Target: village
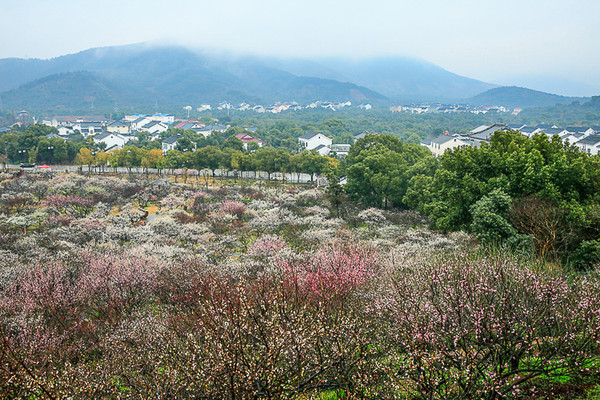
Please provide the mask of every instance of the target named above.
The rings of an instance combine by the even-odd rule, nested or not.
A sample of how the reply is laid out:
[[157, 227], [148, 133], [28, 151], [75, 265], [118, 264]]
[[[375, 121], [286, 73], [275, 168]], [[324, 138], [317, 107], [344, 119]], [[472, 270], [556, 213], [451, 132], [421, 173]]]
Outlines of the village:
[[517, 131], [530, 138], [537, 134], [544, 134], [551, 138], [554, 136], [558, 136], [564, 141], [574, 145], [583, 152], [593, 155], [597, 155], [600, 150], [600, 126], [584, 127], [572, 126], [561, 128], [555, 125], [543, 124], [532, 126], [513, 124], [494, 123], [489, 125], [482, 125], [470, 131], [469, 134], [459, 134], [447, 132], [441, 136], [423, 140], [420, 144], [430, 149], [435, 156], [441, 156], [448, 150], [455, 149], [460, 147], [469, 146], [479, 147], [483, 143], [489, 143], [491, 139], [492, 134], [497, 131]]

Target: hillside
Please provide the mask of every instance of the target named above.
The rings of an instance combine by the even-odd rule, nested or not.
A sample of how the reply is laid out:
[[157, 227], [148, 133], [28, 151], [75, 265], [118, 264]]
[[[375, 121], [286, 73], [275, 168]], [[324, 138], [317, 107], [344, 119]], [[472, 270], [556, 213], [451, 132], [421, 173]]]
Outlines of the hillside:
[[423, 101], [451, 101], [462, 98], [473, 96], [495, 87], [495, 85], [464, 77], [448, 71], [436, 65], [423, 60], [405, 57], [381, 57], [366, 60], [328, 59], [320, 62], [325, 66], [340, 73], [341, 77], [336, 79], [346, 80], [369, 88], [383, 94], [393, 100], [402, 102]]
[[520, 87], [512, 86], [494, 88], [466, 100], [464, 101], [474, 106], [485, 105], [502, 105], [511, 108], [519, 108], [538, 107], [551, 106], [557, 104], [567, 104], [576, 101], [583, 101], [587, 98], [562, 96]]
[[[239, 58], [229, 58], [219, 55], [192, 51], [177, 47], [148, 47], [139, 45], [89, 50], [79, 53], [49, 60], [20, 60], [12, 59], [0, 60], [0, 87], [7, 90], [2, 95], [3, 105], [8, 108], [24, 107], [42, 109], [64, 104], [79, 105], [79, 101], [95, 101], [99, 104], [109, 101], [116, 101], [124, 105], [146, 105], [158, 102], [164, 105], [180, 106], [227, 101], [234, 103], [247, 102], [251, 103], [285, 101], [311, 102], [317, 100], [367, 102], [380, 102], [386, 100], [383, 95], [351, 83], [344, 83], [329, 79], [320, 79], [301, 77], [279, 69], [271, 68], [263, 63]], [[111, 90], [99, 90], [100, 86]], [[91, 90], [93, 95], [85, 94]]]
[[403, 57], [383, 57], [360, 60], [333, 58], [308, 60], [236, 55], [170, 46], [154, 46], [139, 44], [92, 49], [47, 60], [31, 59], [0, 59], [0, 88], [3, 106], [8, 109], [25, 108], [32, 110], [46, 110], [60, 107], [87, 107], [93, 102], [97, 107], [117, 102], [123, 106], [137, 107], [158, 104], [175, 107], [228, 101], [234, 104], [245, 102], [257, 104], [269, 104], [280, 101], [294, 101], [304, 104], [319, 100], [336, 102], [349, 100], [355, 104], [367, 102], [372, 104], [405, 103], [421, 101], [466, 102], [475, 105], [504, 105], [508, 107], [537, 107], [571, 102], [578, 99], [516, 87], [499, 87], [452, 73], [426, 61]]

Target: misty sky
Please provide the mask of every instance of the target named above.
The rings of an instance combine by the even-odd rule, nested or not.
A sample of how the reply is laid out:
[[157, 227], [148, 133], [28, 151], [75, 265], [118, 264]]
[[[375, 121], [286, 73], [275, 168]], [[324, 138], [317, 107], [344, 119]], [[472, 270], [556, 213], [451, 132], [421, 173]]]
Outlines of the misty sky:
[[270, 55], [300, 56], [347, 55], [359, 58], [377, 55], [402, 55], [422, 58], [458, 74], [493, 83], [525, 85], [532, 88], [568, 95], [585, 95], [600, 94], [600, 1], [596, 0], [494, 0], [388, 0], [349, 0], [339, 1], [317, 0], [276, 1], [272, 0], [171, 0], [2, 0], [3, 17], [0, 26], [0, 58], [13, 57], [50, 58], [95, 47], [157, 41]]

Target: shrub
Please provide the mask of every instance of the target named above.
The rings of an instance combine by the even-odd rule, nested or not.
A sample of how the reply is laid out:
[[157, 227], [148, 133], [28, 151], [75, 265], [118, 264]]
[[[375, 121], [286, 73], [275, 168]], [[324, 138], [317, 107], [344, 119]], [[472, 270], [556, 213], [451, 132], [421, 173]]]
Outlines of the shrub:
[[235, 216], [239, 219], [241, 219], [246, 211], [246, 206], [242, 203], [237, 201], [227, 200], [222, 203], [220, 207], [222, 212], [230, 214]]
[[580, 270], [588, 270], [600, 264], [600, 240], [591, 240], [589, 241], [583, 241], [578, 247], [572, 254], [570, 258], [570, 263], [575, 269]]
[[511, 205], [512, 200], [506, 193], [499, 189], [496, 189], [476, 202], [471, 208], [472, 219], [471, 228], [472, 231], [482, 243], [489, 244], [500, 244], [515, 235], [516, 231], [508, 221], [506, 215]]

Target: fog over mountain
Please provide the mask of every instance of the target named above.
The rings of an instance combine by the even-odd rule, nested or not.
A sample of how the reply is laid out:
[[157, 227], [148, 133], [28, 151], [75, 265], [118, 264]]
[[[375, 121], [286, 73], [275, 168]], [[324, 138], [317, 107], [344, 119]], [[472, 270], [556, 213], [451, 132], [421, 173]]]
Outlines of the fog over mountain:
[[[424, 60], [405, 57], [377, 57], [364, 59], [336, 58], [316, 58], [312, 59], [264, 57], [215, 51], [197, 50], [179, 46], [137, 44], [133, 45], [96, 48], [47, 60], [10, 58], [0, 60], [0, 90], [4, 106], [11, 108], [78, 107], [86, 104], [107, 105], [116, 103], [133, 106], [145, 106], [157, 103], [171, 106], [210, 104], [226, 101], [234, 103], [267, 104], [285, 101], [294, 101], [304, 104], [316, 101], [350, 101], [355, 104], [368, 103], [385, 105], [430, 101], [482, 101], [486, 104], [513, 104], [506, 91], [490, 92], [482, 99], [476, 96], [498, 86], [455, 74]], [[543, 102], [566, 102], [570, 99], [537, 92], [519, 97], [519, 106], [540, 105], [539, 96], [544, 97]]]

